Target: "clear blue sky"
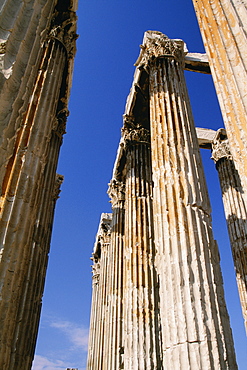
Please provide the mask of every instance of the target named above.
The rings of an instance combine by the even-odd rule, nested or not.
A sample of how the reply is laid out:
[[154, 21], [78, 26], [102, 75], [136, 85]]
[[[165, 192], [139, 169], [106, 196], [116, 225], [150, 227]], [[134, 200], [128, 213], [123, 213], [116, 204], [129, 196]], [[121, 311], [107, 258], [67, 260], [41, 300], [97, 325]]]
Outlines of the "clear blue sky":
[[[197, 22], [191, 0], [80, 0], [78, 14], [78, 40], [73, 83], [69, 108], [70, 113], [61, 153], [58, 172], [65, 176], [60, 199], [57, 203], [49, 264], [44, 297], [41, 323], [33, 370], [63, 370], [67, 367], [74, 367], [82, 370], [86, 369], [86, 350], [91, 298], [91, 263], [90, 259], [101, 213], [111, 211], [109, 200], [106, 192], [111, 176], [119, 141], [126, 98], [131, 86], [134, 70], [134, 64], [139, 54], [139, 49], [145, 30], [157, 30], [166, 34], [171, 38], [180, 38], [185, 41], [190, 52], [204, 52]], [[247, 343], [235, 280], [230, 249], [223, 212], [217, 174], [209, 152], [204, 150], [203, 157], [213, 211], [214, 233], [220, 248], [227, 303], [235, 341], [239, 370], [245, 370], [247, 362]], [[217, 129], [223, 126], [221, 115], [210, 76], [186, 71], [186, 75], [196, 126]]]

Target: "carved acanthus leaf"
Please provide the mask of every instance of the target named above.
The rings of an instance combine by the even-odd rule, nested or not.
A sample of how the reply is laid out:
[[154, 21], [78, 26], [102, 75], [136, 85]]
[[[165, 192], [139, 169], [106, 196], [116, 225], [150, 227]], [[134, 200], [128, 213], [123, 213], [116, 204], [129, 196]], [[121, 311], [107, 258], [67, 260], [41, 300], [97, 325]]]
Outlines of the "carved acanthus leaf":
[[4, 42], [0, 43], [0, 54], [5, 54], [6, 50], [6, 47], [7, 41], [2, 41]]
[[76, 49], [75, 42], [78, 37], [78, 36], [75, 31], [76, 17], [75, 13], [74, 12], [70, 12], [67, 17], [69, 17], [62, 24], [58, 25], [54, 25], [50, 32], [49, 37], [58, 40], [65, 48], [67, 52], [68, 56], [69, 59], [74, 57]]
[[95, 262], [92, 267], [92, 271], [93, 275], [92, 277], [93, 281], [92, 280], [93, 284], [93, 285], [97, 285], [99, 283], [100, 275], [100, 262]]
[[59, 198], [59, 195], [61, 191], [60, 188], [63, 182], [64, 178], [65, 177], [59, 174], [56, 174], [55, 184], [54, 186], [53, 199], [56, 200]]
[[222, 158], [232, 159], [232, 155], [231, 154], [228, 140], [225, 129], [219, 129], [217, 132], [215, 137], [212, 143], [212, 158], [216, 164]]
[[122, 136], [124, 140], [124, 144], [125, 148], [126, 146], [140, 143], [150, 143], [150, 131], [146, 129], [140, 124], [135, 124], [134, 122], [134, 118], [131, 116], [125, 115], [124, 118], [124, 125], [121, 131], [122, 131]]
[[111, 202], [113, 207], [120, 201], [124, 201], [125, 199], [125, 184], [114, 179], [109, 183], [108, 194], [111, 199]]
[[184, 61], [185, 51], [185, 45], [182, 40], [170, 39], [165, 35], [160, 32], [156, 31], [149, 31], [145, 32], [143, 45], [141, 45], [141, 51], [139, 57], [134, 65], [140, 68], [142, 67], [146, 69], [150, 62], [154, 60], [159, 57], [171, 57], [182, 62]]
[[69, 114], [69, 111], [66, 109], [60, 110], [57, 114], [56, 118], [54, 120], [52, 129], [61, 139], [62, 137], [66, 132], [66, 126], [67, 118]]

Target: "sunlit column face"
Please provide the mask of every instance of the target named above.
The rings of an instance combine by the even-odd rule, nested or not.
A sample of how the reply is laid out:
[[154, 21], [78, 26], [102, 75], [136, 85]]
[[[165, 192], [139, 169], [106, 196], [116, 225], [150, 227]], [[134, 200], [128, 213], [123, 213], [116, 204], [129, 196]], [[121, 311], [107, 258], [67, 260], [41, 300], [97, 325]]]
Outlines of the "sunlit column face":
[[247, 149], [247, 87], [246, 83], [247, 75], [247, 41], [246, 37], [247, 27], [246, 17], [247, 11], [247, 6], [246, 1], [230, 0], [215, 0], [211, 1], [205, 0], [194, 1], [193, 2], [205, 47], [208, 57], [213, 79], [220, 105], [221, 110], [229, 141], [233, 158], [243, 186], [245, 203], [247, 202], [246, 192], [247, 186]]
[[[221, 298], [223, 292], [217, 247], [212, 234], [210, 207], [190, 105], [183, 74], [183, 44], [181, 40], [170, 40], [162, 34], [149, 32], [145, 35], [138, 65], [149, 70], [150, 119], [151, 135], [151, 153], [154, 188], [153, 203], [154, 225], [154, 235], [157, 254], [157, 269], [160, 280], [160, 302], [162, 337], [164, 344], [164, 359], [164, 366], [171, 366], [176, 368], [196, 366], [200, 363], [205, 367], [222, 367], [226, 356], [230, 367], [236, 368], [234, 352], [230, 329], [225, 303]], [[213, 339], [214, 355], [207, 348]], [[222, 350], [222, 340], [228, 346], [224, 356]]]

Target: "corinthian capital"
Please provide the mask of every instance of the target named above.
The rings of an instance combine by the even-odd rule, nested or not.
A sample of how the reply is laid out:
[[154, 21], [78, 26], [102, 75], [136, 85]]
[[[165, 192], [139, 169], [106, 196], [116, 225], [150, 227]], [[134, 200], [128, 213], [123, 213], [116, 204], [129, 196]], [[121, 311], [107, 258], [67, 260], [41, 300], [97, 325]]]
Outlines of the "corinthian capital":
[[231, 161], [232, 157], [231, 154], [228, 140], [225, 129], [219, 129], [216, 134], [214, 140], [213, 138], [212, 147], [212, 158], [216, 164], [220, 159], [225, 158], [230, 159]]
[[66, 19], [61, 23], [57, 24], [57, 19], [55, 18], [59, 15], [55, 12], [53, 21], [53, 25], [49, 35], [49, 38], [51, 38], [55, 39], [61, 43], [65, 48], [69, 59], [74, 57], [76, 49], [75, 42], [78, 37], [76, 33], [76, 22], [77, 18], [75, 12], [69, 10], [63, 14], [63, 18]]
[[54, 187], [53, 195], [53, 199], [56, 200], [59, 198], [59, 195], [61, 191], [60, 188], [63, 182], [64, 178], [62, 175], [58, 174], [56, 174], [55, 182]]
[[61, 138], [66, 132], [66, 126], [67, 118], [69, 114], [69, 111], [66, 109], [62, 109], [62, 110], [58, 112], [55, 119], [54, 120], [53, 124], [52, 129], [56, 134], [58, 136]]
[[134, 122], [134, 118], [131, 116], [125, 115], [124, 118], [124, 125], [122, 129], [122, 136], [124, 140], [124, 145], [126, 146], [141, 143], [150, 143], [150, 131], [146, 129], [140, 124], [135, 124]]
[[139, 56], [135, 64], [139, 68], [143, 67], [146, 68], [151, 62], [157, 58], [162, 57], [171, 57], [182, 62], [184, 61], [184, 57], [187, 51], [185, 43], [181, 40], [175, 39], [170, 39], [162, 33], [157, 31], [148, 31], [144, 33], [143, 45], [139, 46], [141, 47], [141, 51]]
[[108, 192], [107, 192], [110, 198], [111, 198], [111, 202], [113, 207], [120, 201], [124, 201], [125, 199], [125, 184], [122, 182], [113, 179], [109, 184]]

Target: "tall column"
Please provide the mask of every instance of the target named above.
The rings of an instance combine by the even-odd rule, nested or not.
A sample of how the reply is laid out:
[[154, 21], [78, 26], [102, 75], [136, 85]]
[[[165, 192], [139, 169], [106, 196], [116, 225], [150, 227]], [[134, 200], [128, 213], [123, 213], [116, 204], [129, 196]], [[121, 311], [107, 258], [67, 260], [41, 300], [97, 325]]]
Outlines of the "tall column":
[[129, 369], [161, 369], [161, 343], [159, 329], [159, 321], [157, 295], [157, 276], [154, 265], [155, 255], [153, 232], [152, 197], [152, 175], [150, 145], [150, 131], [142, 126], [139, 122], [135, 122], [134, 117], [125, 117], [124, 126], [122, 130], [125, 148], [126, 162], [126, 183], [125, 206], [125, 227], [124, 250], [124, 285], [123, 294], [124, 316], [124, 368]]
[[99, 228], [97, 235], [92, 260], [93, 258], [93, 268], [92, 297], [89, 339], [88, 352], [88, 369], [102, 369], [103, 359], [102, 353], [104, 346], [106, 333], [105, 332], [105, 318], [107, 302], [107, 298], [106, 291], [109, 265], [108, 261], [109, 255], [109, 247], [111, 236], [111, 227], [112, 215], [110, 214], [103, 213], [101, 217]]
[[230, 151], [228, 140], [224, 129], [219, 129], [212, 143], [212, 157], [216, 164], [216, 167], [218, 171], [225, 213], [227, 222], [235, 268], [238, 287], [243, 314], [245, 322], [246, 332], [247, 330], [247, 210], [242, 196], [243, 190], [238, 172], [235, 167]]
[[117, 369], [123, 369], [123, 306], [122, 302], [123, 292], [123, 248], [124, 226], [124, 217], [125, 211], [124, 207], [125, 199], [125, 182], [121, 179], [113, 179], [110, 183], [108, 193], [111, 199], [112, 205], [112, 218], [111, 241], [109, 248], [108, 259], [108, 266], [106, 284], [106, 291], [105, 293], [107, 298], [105, 317], [105, 333], [103, 347], [101, 356], [102, 356], [100, 367], [96, 368], [100, 370]]
[[188, 95], [183, 74], [184, 46], [182, 40], [171, 40], [161, 33], [150, 31], [144, 35], [144, 44], [136, 65], [149, 71], [150, 95], [150, 114], [152, 161], [154, 189], [153, 201], [154, 219], [154, 233], [157, 252], [156, 262], [160, 281], [160, 303], [163, 351], [163, 365], [165, 369], [237, 369], [230, 325], [225, 303], [218, 249], [212, 234], [210, 207]]
[[[31, 369], [37, 333], [49, 250], [55, 202], [55, 188], [62, 178], [56, 176], [56, 170], [60, 148], [68, 114], [67, 108], [70, 86], [76, 35], [75, 36], [76, 20], [73, 2], [32, 1], [13, 8], [18, 14], [6, 42], [6, 60], [10, 61], [11, 49], [18, 53], [13, 58], [8, 83], [3, 81], [1, 96], [3, 103], [0, 114], [2, 133], [0, 143], [1, 158], [0, 173], [1, 202], [0, 239], [1, 250], [0, 277], [1, 300], [0, 305], [0, 369]], [[6, 1], [4, 5], [7, 14], [9, 14], [10, 2]], [[26, 24], [27, 20], [23, 15], [28, 9], [27, 18], [31, 16], [30, 23]], [[17, 38], [18, 47], [13, 49], [13, 44]], [[12, 104], [10, 110], [8, 98]]]
[[247, 200], [247, 95], [247, 4], [246, 0], [193, 0], [194, 5], [206, 51], [208, 56], [211, 70], [226, 128], [232, 155], [243, 187], [245, 203]]

